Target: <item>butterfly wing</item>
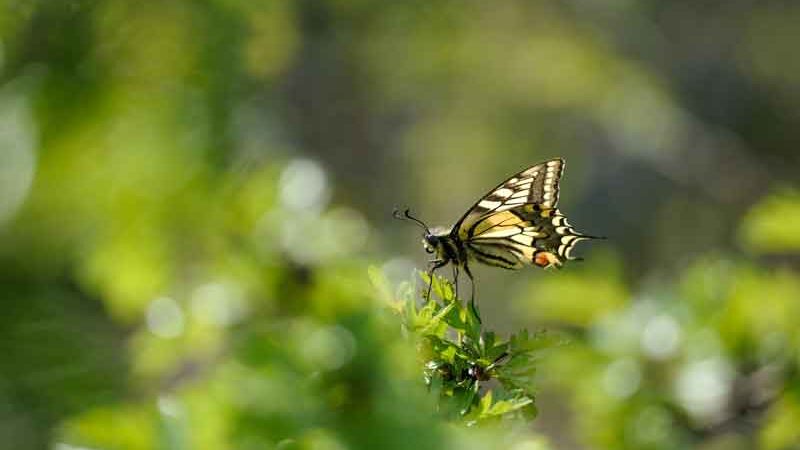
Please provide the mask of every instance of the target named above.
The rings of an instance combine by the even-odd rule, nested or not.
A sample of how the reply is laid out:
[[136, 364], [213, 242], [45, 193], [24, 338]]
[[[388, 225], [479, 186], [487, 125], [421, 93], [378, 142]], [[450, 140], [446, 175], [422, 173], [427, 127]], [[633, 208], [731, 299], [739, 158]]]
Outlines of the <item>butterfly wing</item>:
[[457, 223], [452, 232], [463, 242], [471, 257], [483, 263], [510, 269], [518, 269], [529, 263], [543, 266], [560, 265], [562, 260], [574, 259], [569, 254], [577, 241], [592, 238], [575, 231], [567, 222], [565, 217], [558, 211], [559, 183], [564, 167], [564, 159], [557, 158], [531, 167], [513, 176], [493, 189], [478, 201]]

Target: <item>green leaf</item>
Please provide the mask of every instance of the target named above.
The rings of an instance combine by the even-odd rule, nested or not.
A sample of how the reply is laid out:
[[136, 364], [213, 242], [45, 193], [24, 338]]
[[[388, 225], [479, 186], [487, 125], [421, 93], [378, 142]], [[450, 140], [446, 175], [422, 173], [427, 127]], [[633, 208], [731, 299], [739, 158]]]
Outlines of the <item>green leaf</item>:
[[420, 333], [423, 334], [431, 333], [435, 327], [439, 325], [443, 319], [455, 305], [455, 303], [451, 303], [443, 308], [437, 312], [435, 316], [431, 317], [425, 327], [420, 330]]
[[480, 414], [482, 415], [487, 413], [491, 410], [493, 394], [489, 389], [483, 397], [479, 402], [479, 406]]
[[[426, 382], [431, 393], [439, 398], [439, 412], [448, 417], [457, 418], [468, 424], [509, 416], [531, 418], [536, 416], [534, 400], [534, 379], [540, 352], [560, 343], [557, 339], [545, 333], [530, 334], [524, 329], [504, 340], [491, 330], [484, 331], [476, 309], [464, 304], [455, 294], [453, 285], [446, 278], [419, 272], [419, 276], [425, 284], [421, 297], [415, 297], [413, 288], [396, 297], [404, 299], [400, 313], [408, 330], [421, 339], [418, 349]], [[384, 283], [381, 273], [372, 273], [371, 277], [378, 288]], [[482, 391], [483, 381], [495, 379], [500, 383]], [[428, 285], [435, 295], [425, 296]], [[385, 296], [387, 292], [383, 290], [380, 295]]]
[[[486, 417], [489, 416], [501, 416], [521, 409], [533, 404], [534, 400], [529, 397], [525, 396], [519, 398], [499, 401], [487, 408], [483, 408], [482, 416]], [[486, 395], [485, 398], [490, 396]]]
[[439, 298], [446, 302], [451, 302], [455, 300], [455, 294], [453, 285], [445, 278], [434, 275], [433, 278], [433, 290]]

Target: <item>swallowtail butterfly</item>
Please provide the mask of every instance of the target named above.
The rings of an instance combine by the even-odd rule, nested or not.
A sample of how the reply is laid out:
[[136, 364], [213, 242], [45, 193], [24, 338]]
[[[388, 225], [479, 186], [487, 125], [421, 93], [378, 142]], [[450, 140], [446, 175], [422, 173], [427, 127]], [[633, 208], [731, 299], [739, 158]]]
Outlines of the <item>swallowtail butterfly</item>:
[[562, 158], [556, 158], [533, 166], [514, 175], [491, 190], [478, 201], [449, 229], [429, 229], [427, 225], [410, 214], [409, 210], [394, 213], [396, 218], [414, 221], [424, 229], [423, 244], [427, 252], [435, 256], [428, 271], [431, 277], [435, 271], [449, 263], [453, 263], [456, 287], [459, 269], [463, 269], [473, 283], [471, 305], [474, 309], [474, 282], [469, 264], [474, 261], [507, 269], [519, 269], [527, 265], [534, 265], [545, 268], [562, 266], [565, 261], [579, 259], [571, 256], [571, 251], [577, 242], [590, 239], [603, 239], [577, 232], [557, 208], [559, 196], [559, 182], [566, 164]]

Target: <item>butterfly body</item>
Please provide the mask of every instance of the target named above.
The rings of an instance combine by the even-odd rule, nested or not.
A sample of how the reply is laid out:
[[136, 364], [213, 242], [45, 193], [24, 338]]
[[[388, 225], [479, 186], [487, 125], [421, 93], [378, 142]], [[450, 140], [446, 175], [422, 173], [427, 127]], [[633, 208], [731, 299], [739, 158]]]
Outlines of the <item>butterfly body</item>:
[[427, 252], [435, 255], [437, 261], [444, 261], [444, 264], [451, 263], [460, 266], [467, 262], [468, 256], [461, 241], [452, 236], [450, 230], [443, 230], [426, 233], [423, 238], [423, 245]]

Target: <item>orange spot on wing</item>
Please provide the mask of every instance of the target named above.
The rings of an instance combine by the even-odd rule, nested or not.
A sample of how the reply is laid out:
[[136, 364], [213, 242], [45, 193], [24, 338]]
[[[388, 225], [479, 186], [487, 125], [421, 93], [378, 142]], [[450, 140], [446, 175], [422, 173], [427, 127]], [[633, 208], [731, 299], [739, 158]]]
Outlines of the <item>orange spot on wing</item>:
[[550, 252], [542, 251], [537, 252], [534, 258], [534, 263], [538, 266], [545, 268], [552, 266], [556, 266], [557, 267], [561, 265], [561, 262], [557, 256]]

